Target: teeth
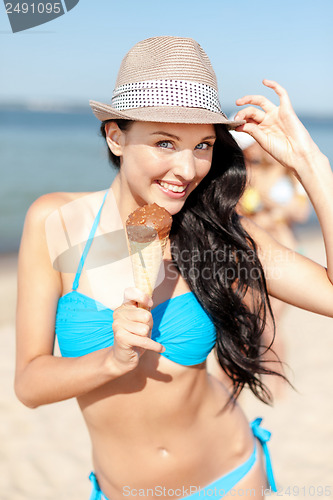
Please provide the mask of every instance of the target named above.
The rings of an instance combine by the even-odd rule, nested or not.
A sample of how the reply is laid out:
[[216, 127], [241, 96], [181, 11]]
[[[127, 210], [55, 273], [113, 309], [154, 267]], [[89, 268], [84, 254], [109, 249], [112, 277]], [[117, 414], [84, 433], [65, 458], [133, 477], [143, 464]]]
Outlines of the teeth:
[[159, 184], [163, 187], [174, 192], [183, 192], [186, 188], [186, 186], [178, 186], [172, 185], [162, 181], [159, 181]]

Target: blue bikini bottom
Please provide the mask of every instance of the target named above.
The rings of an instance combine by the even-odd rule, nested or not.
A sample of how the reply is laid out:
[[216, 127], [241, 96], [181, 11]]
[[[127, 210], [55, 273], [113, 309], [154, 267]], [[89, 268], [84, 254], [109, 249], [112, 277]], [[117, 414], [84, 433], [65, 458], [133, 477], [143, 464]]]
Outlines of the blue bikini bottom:
[[[256, 460], [257, 456], [257, 448], [255, 443], [253, 452], [249, 458], [245, 462], [235, 469], [203, 488], [196, 488], [196, 492], [186, 496], [186, 488], [184, 488], [185, 493], [179, 498], [185, 498], [193, 500], [198, 500], [207, 497], [214, 499], [219, 499], [225, 495], [250, 471]], [[269, 451], [267, 443], [272, 435], [269, 431], [260, 427], [261, 418], [257, 418], [250, 424], [253, 434], [260, 442], [262, 446], [265, 458], [267, 479], [272, 491], [277, 492], [276, 486], [273, 474]], [[89, 477], [93, 487], [90, 500], [109, 500], [103, 493], [100, 488], [95, 474], [92, 472]], [[192, 490], [196, 487], [192, 486]], [[123, 493], [125, 497], [127, 493]], [[175, 493], [177, 496], [177, 489]], [[128, 495], [130, 490], [129, 488]]]

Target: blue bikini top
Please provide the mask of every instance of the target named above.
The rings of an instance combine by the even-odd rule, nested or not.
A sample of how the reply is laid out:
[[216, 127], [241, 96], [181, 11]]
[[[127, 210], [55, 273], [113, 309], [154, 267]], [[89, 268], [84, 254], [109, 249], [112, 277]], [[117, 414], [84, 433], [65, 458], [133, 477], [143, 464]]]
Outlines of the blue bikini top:
[[[85, 260], [93, 240], [108, 191], [107, 191], [94, 222], [80, 260], [71, 291], [59, 298], [56, 315], [55, 330], [60, 350], [63, 357], [79, 357], [100, 349], [112, 346], [114, 341], [112, 326], [113, 320], [113, 310], [92, 298], [77, 291], [81, 274]], [[169, 299], [153, 308], [151, 312], [153, 317], [152, 339], [162, 344], [166, 349], [161, 355], [181, 365], [188, 366], [199, 364], [203, 362], [215, 345], [216, 339], [216, 331], [213, 323], [196, 298], [192, 291]]]

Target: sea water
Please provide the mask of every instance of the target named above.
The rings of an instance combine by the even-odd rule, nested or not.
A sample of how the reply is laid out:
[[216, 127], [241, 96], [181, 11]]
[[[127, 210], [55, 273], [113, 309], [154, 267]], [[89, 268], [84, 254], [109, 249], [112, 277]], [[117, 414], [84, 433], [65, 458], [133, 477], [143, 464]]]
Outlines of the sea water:
[[[86, 192], [108, 189], [117, 172], [108, 161], [106, 145], [99, 132], [99, 122], [88, 109], [69, 113], [31, 110], [27, 109], [0, 109], [0, 253], [17, 251], [18, 249], [26, 212], [32, 202], [44, 193], [61, 191], [76, 192]], [[321, 149], [329, 158], [333, 166], [333, 118], [319, 118], [309, 117], [302, 120]], [[315, 215], [313, 211], [307, 225], [317, 223]]]

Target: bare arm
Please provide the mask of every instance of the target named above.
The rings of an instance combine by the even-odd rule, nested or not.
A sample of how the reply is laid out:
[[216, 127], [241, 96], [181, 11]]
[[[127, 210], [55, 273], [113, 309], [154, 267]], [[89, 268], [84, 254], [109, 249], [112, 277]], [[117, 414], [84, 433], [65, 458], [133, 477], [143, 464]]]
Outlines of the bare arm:
[[[45, 233], [45, 220], [52, 211], [58, 208], [59, 202], [58, 193], [43, 196], [32, 204], [26, 216], [19, 254], [18, 269], [18, 294], [16, 318], [16, 361], [15, 390], [18, 397], [25, 405], [32, 408], [42, 405], [82, 395], [114, 379], [135, 368], [138, 361], [137, 353], [133, 351], [132, 345], [140, 346], [137, 350], [147, 348], [161, 352], [161, 345], [148, 338], [148, 329], [135, 331], [143, 324], [132, 324], [132, 334], [125, 330], [129, 317], [121, 317], [115, 332], [115, 345], [111, 348], [104, 349], [76, 358], [63, 358], [53, 356], [55, 319], [58, 300], [62, 292], [62, 286], [59, 272], [53, 269], [48, 252]], [[128, 314], [136, 315], [134, 319], [149, 324], [148, 311], [137, 312], [135, 306], [129, 302], [115, 311], [114, 318], [125, 309]], [[146, 304], [148, 297], [139, 296], [139, 300]], [[136, 298], [139, 291], [132, 291], [132, 297]]]
[[259, 257], [264, 268], [268, 292], [271, 296], [275, 297], [287, 303], [309, 311], [331, 317], [333, 317], [333, 286], [327, 274], [327, 269], [314, 261], [282, 245], [267, 232], [248, 219], [242, 218], [242, 225], [255, 241], [258, 247]]
[[236, 101], [238, 105], [250, 104], [261, 106], [262, 110], [251, 106], [238, 112], [237, 118], [246, 120], [247, 124], [240, 126], [237, 130], [247, 132], [255, 138], [261, 146], [286, 168], [291, 170], [301, 183], [308, 195], [315, 209], [321, 226], [326, 250], [327, 264], [327, 269], [304, 257], [284, 247], [258, 227], [244, 220], [248, 230], [253, 236], [259, 247], [261, 258], [267, 274], [269, 293], [274, 296], [286, 302], [308, 310], [329, 316], [333, 316], [333, 190], [333, 176], [328, 159], [321, 152], [297, 117], [291, 105], [287, 92], [275, 82], [264, 80], [265, 85], [275, 90], [280, 98], [280, 106], [276, 106], [263, 96], [247, 96]]

